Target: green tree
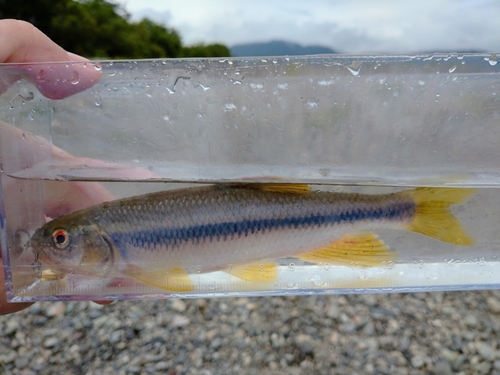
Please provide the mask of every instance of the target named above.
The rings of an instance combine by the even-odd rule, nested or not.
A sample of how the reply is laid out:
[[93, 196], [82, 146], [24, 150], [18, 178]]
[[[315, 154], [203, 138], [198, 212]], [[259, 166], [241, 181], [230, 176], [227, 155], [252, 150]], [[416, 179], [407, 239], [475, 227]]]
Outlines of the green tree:
[[179, 35], [175, 30], [169, 29], [150, 20], [146, 19], [136, 23], [130, 21], [130, 16], [120, 4], [107, 0], [30, 0], [28, 7], [25, 2], [10, 0], [0, 0], [0, 18], [12, 18], [25, 20], [35, 25], [55, 42], [70, 51], [91, 58], [149, 58], [182, 57], [213, 57], [229, 56], [229, 50], [225, 46], [216, 44], [204, 46], [183, 47]]
[[188, 47], [184, 47], [182, 50], [182, 56], [185, 57], [226, 57], [230, 56], [230, 52], [228, 48], [224, 45], [220, 44], [214, 44], [206, 45], [201, 44]]
[[181, 41], [176, 31], [170, 30], [147, 19], [144, 19], [140, 22], [133, 25], [140, 41], [147, 41], [147, 43], [140, 43], [140, 55], [150, 57], [178, 57], [182, 49]]

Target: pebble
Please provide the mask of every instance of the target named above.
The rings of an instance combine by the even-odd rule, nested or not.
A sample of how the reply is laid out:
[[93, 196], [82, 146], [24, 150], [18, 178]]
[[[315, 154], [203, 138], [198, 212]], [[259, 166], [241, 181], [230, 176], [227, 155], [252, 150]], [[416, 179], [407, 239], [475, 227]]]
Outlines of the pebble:
[[118, 344], [116, 343], [120, 342], [121, 336], [122, 331], [114, 331], [110, 334], [109, 338], [109, 342], [112, 344]]
[[303, 354], [308, 355], [312, 354], [314, 347], [313, 341], [311, 336], [306, 334], [299, 334], [295, 339], [296, 344], [299, 349]]
[[495, 359], [496, 353], [495, 349], [491, 346], [489, 344], [482, 342], [478, 342], [480, 343], [476, 343], [476, 348], [479, 355], [484, 359], [491, 362]]
[[172, 301], [172, 309], [180, 313], [186, 311], [187, 306], [185, 302], [184, 301], [180, 299], [177, 299]]
[[234, 373], [279, 375], [309, 373], [320, 374], [392, 374], [399, 375], [500, 374], [500, 353], [496, 343], [500, 341], [500, 318], [497, 303], [500, 293], [495, 291], [466, 291], [439, 293], [310, 296], [142, 301], [121, 301], [105, 307], [87, 302], [39, 303], [19, 313], [0, 317], [0, 373], [19, 375], [46, 374], [71, 374], [75, 368], [82, 374], [153, 375], [209, 374]]
[[17, 331], [20, 327], [19, 323], [17, 320], [13, 319], [7, 321], [4, 329], [3, 330], [3, 335], [8, 336], [12, 334]]
[[434, 368], [434, 374], [437, 375], [452, 375], [453, 373], [451, 366], [449, 362], [445, 360], [438, 360], [435, 365]]
[[468, 326], [471, 327], [475, 327], [478, 323], [478, 321], [476, 315], [472, 314], [468, 314], [464, 319], [464, 323]]
[[45, 312], [45, 314], [49, 317], [55, 317], [60, 316], [64, 314], [66, 310], [66, 306], [64, 302], [56, 302], [50, 305], [49, 305]]
[[29, 361], [29, 358], [25, 357], [20, 357], [15, 360], [15, 364], [16, 368], [23, 368], [28, 365]]
[[172, 323], [171, 323], [173, 327], [183, 327], [189, 325], [191, 321], [190, 320], [188, 317], [181, 315], [175, 314], [172, 319]]
[[52, 348], [59, 345], [60, 344], [60, 340], [58, 338], [52, 337], [47, 339], [46, 339], [43, 344], [45, 348]]
[[500, 313], [500, 302], [496, 296], [494, 298], [493, 296], [486, 299], [489, 310], [490, 312], [496, 314]]

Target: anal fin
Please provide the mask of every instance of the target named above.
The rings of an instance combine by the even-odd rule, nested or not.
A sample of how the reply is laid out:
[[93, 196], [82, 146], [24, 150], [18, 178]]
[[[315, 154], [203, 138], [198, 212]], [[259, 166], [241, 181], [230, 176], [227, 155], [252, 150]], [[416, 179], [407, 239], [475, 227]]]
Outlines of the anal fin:
[[368, 267], [378, 266], [384, 262], [393, 261], [397, 259], [397, 253], [389, 251], [389, 247], [372, 232], [355, 235], [347, 235], [336, 241], [324, 247], [296, 256], [297, 258], [314, 263], [325, 263], [345, 265], [350, 265]]
[[175, 268], [167, 270], [157, 270], [149, 271], [136, 266], [129, 265], [123, 273], [128, 276], [137, 280], [147, 285], [154, 286], [154, 287], [172, 292], [190, 292], [194, 291], [194, 286], [187, 273], [181, 268]]
[[254, 263], [242, 265], [231, 266], [227, 271], [230, 274], [236, 277], [246, 281], [257, 283], [273, 282], [277, 279], [278, 275], [278, 268], [276, 264], [271, 262], [264, 263], [260, 262], [258, 263]]

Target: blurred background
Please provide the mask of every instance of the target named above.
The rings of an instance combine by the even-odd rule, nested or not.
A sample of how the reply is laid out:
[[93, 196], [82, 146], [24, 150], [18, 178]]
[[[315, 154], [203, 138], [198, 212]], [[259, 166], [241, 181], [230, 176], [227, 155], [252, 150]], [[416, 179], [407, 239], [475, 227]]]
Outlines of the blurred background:
[[[121, 301], [105, 307], [84, 301], [38, 303], [19, 313], [0, 317], [0, 374], [28, 375], [49, 374], [136, 374], [140, 375], [159, 374], [269, 374], [273, 375], [300, 374], [485, 374], [500, 375], [500, 291], [449, 291], [429, 293], [312, 296], [140, 301]], [[22, 19], [32, 23], [65, 49], [90, 58], [116, 59], [145, 58], [208, 57], [333, 53], [357, 54], [459, 52], [500, 52], [500, 2], [496, 0], [351, 1], [223, 0], [127, 0], [117, 1], [95, 0], [0, 0], [0, 18]]]

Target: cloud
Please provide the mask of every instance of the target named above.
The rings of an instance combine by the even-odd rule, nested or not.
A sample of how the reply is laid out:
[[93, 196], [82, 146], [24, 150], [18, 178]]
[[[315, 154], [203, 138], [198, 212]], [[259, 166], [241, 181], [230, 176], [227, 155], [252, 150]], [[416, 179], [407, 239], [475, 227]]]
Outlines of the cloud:
[[500, 51], [500, 35], [497, 31], [500, 17], [500, 2], [493, 0], [440, 0], [402, 1], [380, 0], [335, 1], [317, 0], [313, 2], [278, 0], [273, 1], [263, 0], [214, 0], [210, 1], [172, 0], [168, 2], [149, 0], [126, 0], [126, 8], [136, 17], [145, 16], [178, 30], [186, 44], [220, 42], [230, 45], [249, 42], [275, 40], [279, 39], [305, 44], [325, 45], [333, 49], [347, 53], [372, 53], [383, 52], [407, 53], [423, 51], [470, 50]]

